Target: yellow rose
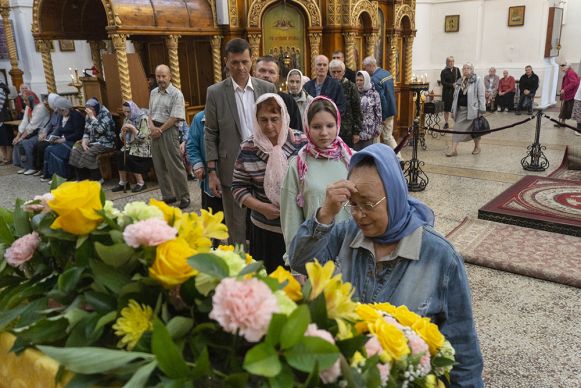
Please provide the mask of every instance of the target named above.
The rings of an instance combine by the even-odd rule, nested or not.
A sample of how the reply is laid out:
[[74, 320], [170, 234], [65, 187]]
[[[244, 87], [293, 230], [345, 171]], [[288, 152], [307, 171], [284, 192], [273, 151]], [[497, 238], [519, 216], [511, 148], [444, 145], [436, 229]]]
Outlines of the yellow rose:
[[403, 306], [398, 306], [395, 310], [392, 315], [396, 318], [398, 322], [405, 326], [412, 326], [417, 320], [421, 319], [421, 316], [411, 311], [405, 306], [401, 305]]
[[365, 304], [359, 304], [356, 309], [356, 312], [363, 321], [368, 322], [374, 322], [378, 319], [382, 317], [382, 315], [375, 309], [375, 305]]
[[156, 257], [154, 263], [149, 269], [149, 275], [156, 280], [166, 288], [170, 288], [183, 283], [191, 277], [199, 273], [187, 263], [188, 258], [196, 254], [196, 251], [189, 246], [182, 238], [177, 238], [166, 242], [159, 245], [156, 250]]
[[94, 181], [83, 181], [81, 182], [65, 182], [51, 192], [53, 199], [47, 202], [51, 209], [56, 212], [58, 216], [51, 226], [52, 229], [61, 229], [69, 233], [77, 235], [84, 235], [93, 231], [103, 220], [102, 216], [96, 212], [104, 208], [101, 202], [101, 187], [99, 183]]
[[445, 337], [441, 333], [437, 325], [431, 322], [429, 318], [422, 318], [418, 320], [411, 326], [426, 343], [429, 347], [430, 353], [431, 355], [435, 355], [439, 349], [443, 346], [445, 341]]
[[182, 211], [178, 208], [167, 205], [165, 202], [156, 200], [151, 197], [149, 204], [158, 208], [162, 211], [165, 221], [171, 226], [178, 227], [178, 225], [174, 225], [182, 218]]
[[290, 299], [296, 302], [303, 298], [300, 285], [296, 279], [292, 275], [289, 271], [285, 270], [282, 266], [278, 266], [276, 270], [268, 276], [275, 279], [280, 283], [288, 282], [284, 288], [284, 291]]
[[395, 312], [396, 307], [391, 304], [387, 302], [382, 302], [384, 303], [376, 303], [372, 305], [377, 310], [385, 312], [391, 315], [393, 315]]
[[382, 318], [370, 325], [370, 332], [376, 336], [382, 347], [392, 359], [399, 360], [411, 352], [408, 346], [407, 339], [402, 331], [392, 324], [388, 323]]

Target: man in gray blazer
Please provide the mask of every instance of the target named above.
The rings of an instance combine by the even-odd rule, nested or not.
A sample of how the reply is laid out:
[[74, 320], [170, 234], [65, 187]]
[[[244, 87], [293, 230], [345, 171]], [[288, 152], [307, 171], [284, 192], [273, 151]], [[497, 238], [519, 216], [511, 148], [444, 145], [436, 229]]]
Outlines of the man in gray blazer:
[[222, 198], [226, 224], [229, 230], [230, 243], [237, 244], [244, 244], [246, 240], [246, 209], [238, 206], [232, 196], [231, 187], [234, 165], [239, 153], [241, 142], [252, 134], [255, 111], [255, 100], [264, 93], [276, 93], [276, 87], [272, 84], [250, 76], [252, 65], [250, 47], [247, 41], [236, 38], [229, 41], [225, 47], [225, 60], [230, 76], [226, 80], [208, 87], [205, 110], [206, 117], [205, 126], [205, 148], [208, 167], [207, 171], [210, 189], [215, 196]]

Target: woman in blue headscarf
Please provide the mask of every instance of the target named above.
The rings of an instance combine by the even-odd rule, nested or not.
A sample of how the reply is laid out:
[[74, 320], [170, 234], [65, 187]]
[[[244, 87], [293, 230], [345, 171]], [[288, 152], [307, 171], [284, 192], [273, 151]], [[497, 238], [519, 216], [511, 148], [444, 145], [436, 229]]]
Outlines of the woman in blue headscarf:
[[[304, 274], [306, 263], [316, 258], [322, 263], [332, 260], [345, 281], [354, 285], [354, 297], [363, 303], [389, 302], [395, 305], [406, 305], [410, 310], [432, 319], [455, 348], [457, 364], [451, 372], [451, 387], [482, 387], [482, 358], [473, 320], [470, 292], [462, 259], [447, 240], [433, 229], [434, 216], [432, 210], [422, 202], [408, 195], [407, 185], [396, 156], [391, 148], [383, 144], [374, 144], [353, 155], [350, 162], [348, 179], [335, 182], [327, 187], [324, 202], [311, 218], [303, 223], [292, 242], [288, 253], [291, 269]], [[352, 219], [338, 224], [333, 221], [344, 207], [351, 211]]]

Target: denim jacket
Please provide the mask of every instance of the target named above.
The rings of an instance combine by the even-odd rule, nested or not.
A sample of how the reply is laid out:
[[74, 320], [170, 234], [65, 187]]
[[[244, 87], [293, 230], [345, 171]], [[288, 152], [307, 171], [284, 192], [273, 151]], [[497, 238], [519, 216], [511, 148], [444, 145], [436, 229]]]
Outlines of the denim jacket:
[[470, 292], [462, 258], [456, 252], [451, 244], [431, 227], [424, 226], [421, 235], [421, 246], [418, 259], [413, 260], [400, 256], [393, 260], [386, 266], [376, 266], [375, 254], [362, 246], [360, 230], [353, 220], [329, 225], [319, 224], [313, 216], [302, 224], [292, 242], [288, 253], [291, 269], [305, 274], [305, 264], [316, 258], [322, 263], [333, 260], [344, 281], [350, 282], [355, 288], [355, 298], [364, 303], [387, 302], [397, 305], [405, 305], [411, 310], [423, 316], [429, 317], [437, 325], [455, 349], [457, 363], [451, 373], [451, 387], [483, 387], [482, 374], [483, 362], [478, 339], [473, 320]]

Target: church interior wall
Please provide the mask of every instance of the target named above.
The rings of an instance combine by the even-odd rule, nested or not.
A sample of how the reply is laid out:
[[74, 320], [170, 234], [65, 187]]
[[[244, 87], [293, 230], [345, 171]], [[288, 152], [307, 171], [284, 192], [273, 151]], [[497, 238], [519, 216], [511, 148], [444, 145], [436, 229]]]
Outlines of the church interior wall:
[[[562, 5], [565, 9], [561, 40], [562, 49], [558, 58], [544, 59], [544, 52], [549, 8], [559, 1], [534, 0], [419, 0], [416, 3], [416, 25], [417, 31], [413, 49], [413, 70], [415, 74], [428, 74], [431, 88], [438, 90], [439, 74], [445, 63], [445, 58], [449, 55], [454, 56], [459, 67], [466, 62], [472, 62], [478, 75], [485, 75], [491, 66], [497, 67], [497, 75], [505, 68], [517, 79], [524, 73], [524, 67], [529, 63], [541, 79], [541, 89], [537, 96], [547, 103], [554, 102], [554, 93], [557, 89], [558, 77], [558, 62], [565, 60], [577, 67], [581, 59], [581, 45], [577, 43], [581, 32], [581, 24], [574, 22], [574, 15], [581, 15], [581, 0], [570, 1]], [[509, 6], [526, 5], [524, 26], [512, 27], [507, 26]], [[444, 32], [445, 15], [460, 15], [459, 32]]]

